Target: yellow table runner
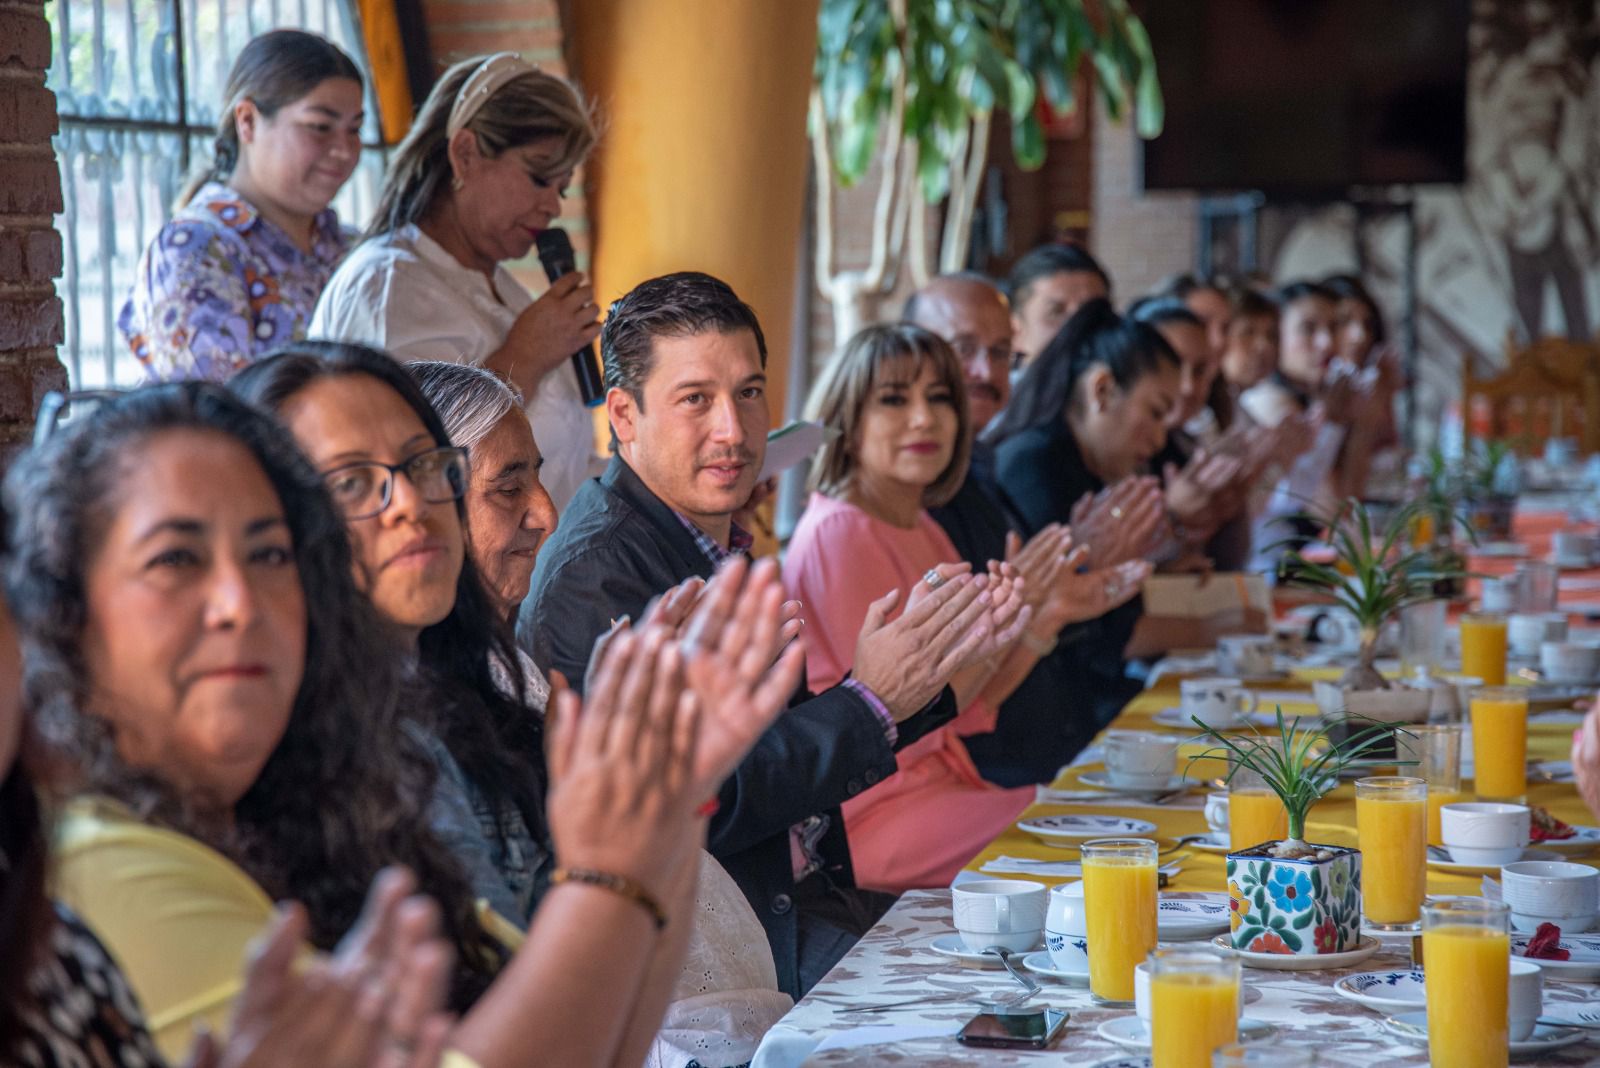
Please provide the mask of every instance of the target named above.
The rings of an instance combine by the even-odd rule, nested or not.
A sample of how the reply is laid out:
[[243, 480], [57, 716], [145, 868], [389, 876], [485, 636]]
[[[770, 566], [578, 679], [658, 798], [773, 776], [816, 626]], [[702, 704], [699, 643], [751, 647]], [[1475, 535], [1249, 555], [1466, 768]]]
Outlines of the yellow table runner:
[[[1022, 818], [1056, 814], [1119, 815], [1155, 823], [1162, 850], [1168, 848], [1178, 836], [1208, 832], [1202, 811], [1151, 806], [1036, 804], [1027, 809]], [[1319, 802], [1307, 817], [1306, 840], [1316, 843], [1357, 847], [1354, 788], [1347, 782]], [[1177, 862], [1183, 869], [1169, 884], [1169, 890], [1226, 891], [1225, 856], [1188, 847], [1161, 856], [1162, 864]], [[1001, 856], [1057, 861], [1077, 860], [1078, 849], [1052, 847], [1012, 826], [969, 863], [967, 871], [978, 872], [984, 864]], [[1110, 726], [1116, 729], [1172, 730], [1153, 722], [1157, 712], [1178, 705], [1178, 679], [1170, 677], [1135, 698]], [[1529, 783], [1528, 803], [1542, 806], [1571, 825], [1593, 825], [1597, 822], [1570, 783]], [[1528, 748], [1530, 760], [1564, 760], [1569, 758], [1573, 726], [1530, 723]], [[1254, 689], [1304, 690], [1305, 702], [1282, 704], [1284, 717], [1317, 715], [1309, 690], [1311, 678], [1335, 678], [1339, 670], [1299, 670], [1293, 679], [1253, 685]], [[1429, 894], [1480, 894], [1481, 876], [1446, 872], [1429, 867], [1427, 890]], [[1210, 757], [1190, 765], [1188, 759], [1206, 748], [1199, 744], [1180, 747], [1178, 771], [1202, 782], [1225, 774], [1225, 764]], [[1061, 789], [1087, 789], [1078, 780], [1081, 773], [1102, 768], [1098, 763], [1066, 769], [1053, 785]], [[1070, 880], [1041, 876], [1012, 874], [999, 877], [1036, 879], [1051, 884]], [[1562, 848], [1563, 859], [1586, 859], [1590, 853]], [[1277, 706], [1263, 703], [1264, 712]]]

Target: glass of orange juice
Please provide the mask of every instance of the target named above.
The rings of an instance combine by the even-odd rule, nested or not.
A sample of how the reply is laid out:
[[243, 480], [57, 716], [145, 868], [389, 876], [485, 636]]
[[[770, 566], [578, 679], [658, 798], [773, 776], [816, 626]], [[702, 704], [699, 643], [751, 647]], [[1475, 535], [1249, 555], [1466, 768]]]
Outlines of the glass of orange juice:
[[1463, 800], [1460, 781], [1460, 762], [1462, 731], [1460, 724], [1432, 724], [1405, 727], [1396, 731], [1396, 746], [1402, 760], [1416, 761], [1416, 765], [1403, 768], [1406, 773], [1423, 779], [1427, 784], [1426, 810], [1427, 816], [1427, 843], [1442, 847], [1439, 806]]
[[1268, 788], [1259, 773], [1244, 767], [1235, 767], [1228, 782], [1228, 811], [1230, 852], [1238, 852], [1251, 846], [1287, 838], [1287, 815], [1280, 797]]
[[1084, 843], [1081, 849], [1091, 993], [1100, 1001], [1130, 1004], [1134, 999], [1134, 969], [1155, 948], [1157, 940], [1157, 844], [1149, 839], [1097, 839]]
[[1371, 927], [1393, 930], [1417, 930], [1426, 883], [1426, 781], [1413, 776], [1381, 776], [1356, 780], [1357, 829], [1362, 858], [1362, 896], [1364, 921]]
[[1207, 948], [1159, 949], [1149, 955], [1152, 1068], [1209, 1068], [1214, 1051], [1237, 1041], [1240, 989], [1240, 959], [1234, 954], [1225, 955]]
[[1455, 898], [1428, 904], [1423, 913], [1423, 949], [1430, 1063], [1455, 1068], [1505, 1068], [1509, 1060], [1509, 906], [1479, 898]]
[[1469, 613], [1462, 617], [1460, 627], [1461, 658], [1462, 662], [1461, 674], [1482, 679], [1486, 685], [1499, 686], [1505, 683], [1507, 624], [1504, 616], [1486, 613]]
[[1526, 793], [1527, 727], [1529, 704], [1526, 690], [1506, 687], [1486, 687], [1473, 692], [1469, 702], [1473, 736], [1475, 793], [1479, 799], [1523, 803]]

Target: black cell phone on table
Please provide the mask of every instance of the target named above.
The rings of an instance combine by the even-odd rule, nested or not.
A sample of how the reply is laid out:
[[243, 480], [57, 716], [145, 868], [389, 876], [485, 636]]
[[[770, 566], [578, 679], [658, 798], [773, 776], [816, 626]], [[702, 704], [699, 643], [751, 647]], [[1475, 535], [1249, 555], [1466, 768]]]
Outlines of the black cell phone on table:
[[1063, 1030], [1068, 1018], [1068, 1012], [1050, 1009], [1016, 1013], [981, 1013], [971, 1019], [957, 1035], [958, 1041], [973, 1047], [998, 1048], [1044, 1049], [1054, 1043]]

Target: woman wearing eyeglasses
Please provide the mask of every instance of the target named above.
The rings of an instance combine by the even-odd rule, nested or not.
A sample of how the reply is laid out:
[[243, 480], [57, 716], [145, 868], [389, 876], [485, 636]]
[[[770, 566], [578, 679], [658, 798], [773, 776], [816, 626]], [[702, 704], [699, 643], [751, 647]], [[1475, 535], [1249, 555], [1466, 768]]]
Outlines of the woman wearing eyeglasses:
[[151, 381], [198, 379], [221, 381], [259, 355], [303, 337], [318, 297], [352, 241], [330, 205], [359, 162], [363, 112], [361, 72], [344, 52], [320, 36], [293, 30], [277, 30], [252, 39], [240, 53], [229, 75], [211, 163], [180, 194], [173, 219], [163, 226], [140, 259], [133, 288], [119, 315], [118, 328]]

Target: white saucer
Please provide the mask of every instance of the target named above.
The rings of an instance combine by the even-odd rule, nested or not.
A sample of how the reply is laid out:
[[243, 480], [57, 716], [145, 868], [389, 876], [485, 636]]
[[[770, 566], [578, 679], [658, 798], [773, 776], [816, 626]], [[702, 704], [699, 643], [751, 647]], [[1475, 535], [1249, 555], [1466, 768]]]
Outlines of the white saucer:
[[[1195, 723], [1192, 717], [1183, 711], [1181, 707], [1168, 707], [1156, 713], [1152, 721], [1161, 726], [1194, 731], [1202, 731], [1203, 727]], [[1229, 730], [1242, 728], [1250, 724], [1251, 720], [1247, 714], [1241, 714], [1229, 721], [1210, 725], [1220, 730]]]
[[1230, 933], [1212, 938], [1212, 944], [1220, 949], [1231, 950], [1237, 954], [1245, 966], [1269, 970], [1301, 971], [1322, 970], [1334, 970], [1353, 966], [1371, 957], [1382, 946], [1378, 938], [1362, 935], [1357, 948], [1340, 953], [1307, 955], [1272, 954], [1232, 949]]
[[[1544, 1024], [1536, 1024], [1533, 1034], [1525, 1040], [1510, 1042], [1510, 1054], [1524, 1055], [1551, 1051], [1583, 1041], [1587, 1036], [1583, 1028], [1556, 1027]], [[1382, 1026], [1386, 1032], [1409, 1043], [1422, 1046], [1427, 1046], [1426, 1011], [1413, 1011], [1385, 1018]]]
[[1173, 791], [1196, 785], [1193, 781], [1179, 775], [1172, 775], [1164, 785], [1131, 787], [1112, 783], [1107, 772], [1103, 770], [1082, 773], [1079, 781], [1084, 785], [1116, 793], [1146, 795]]
[[1110, 837], [1146, 836], [1157, 830], [1157, 825], [1147, 821], [1117, 816], [1068, 814], [1045, 816], [1022, 820], [1015, 824], [1018, 828], [1050, 845], [1066, 848], [1075, 848], [1087, 839]]
[[1162, 893], [1158, 899], [1158, 938], [1167, 941], [1200, 939], [1229, 929], [1231, 912], [1228, 895], [1214, 892]]
[[1063, 970], [1056, 967], [1048, 951], [1037, 951], [1022, 957], [1022, 964], [1029, 971], [1076, 985], [1085, 986], [1089, 983], [1089, 973], [1086, 966], [1083, 971]]
[[1119, 1056], [1095, 1062], [1090, 1068], [1152, 1068], [1151, 1058], [1144, 1056]]
[[1578, 852], [1592, 849], [1600, 845], [1600, 827], [1580, 826], [1573, 826], [1574, 835], [1564, 839], [1545, 839], [1536, 843], [1536, 848]]
[[[1569, 950], [1570, 956], [1567, 961], [1539, 959], [1531, 959], [1552, 979], [1575, 981], [1590, 981], [1600, 979], [1600, 936], [1581, 934], [1560, 938], [1557, 948]], [[1522, 958], [1527, 959], [1525, 955], [1530, 938], [1528, 934], [1513, 932], [1510, 941], [1512, 959]]]
[[[1136, 1015], [1116, 1017], [1106, 1021], [1097, 1028], [1097, 1034], [1102, 1038], [1126, 1049], [1147, 1050], [1151, 1048], [1151, 1038], [1148, 1026]], [[1270, 1036], [1276, 1030], [1274, 1026], [1266, 1022], [1246, 1017], [1238, 1021], [1238, 1041], [1243, 1042], [1258, 1041]]]
[[1187, 847], [1211, 853], [1228, 853], [1231, 848], [1231, 841], [1225, 833], [1208, 832], [1203, 838], [1196, 839], [1187, 843]]
[[1333, 984], [1334, 991], [1347, 999], [1385, 1014], [1415, 1011], [1426, 1005], [1424, 973], [1420, 970], [1401, 970], [1385, 972], [1368, 972], [1343, 976]]
[[1483, 543], [1469, 549], [1470, 554], [1493, 558], [1503, 558], [1507, 559], [1528, 557], [1530, 554], [1525, 546], [1515, 541], [1498, 541]]
[[929, 946], [935, 953], [952, 958], [967, 966], [989, 969], [998, 969], [1002, 967], [998, 955], [990, 953], [973, 953], [967, 949], [959, 934], [947, 934], [934, 939]]
[[[1467, 874], [1483, 874], [1498, 875], [1503, 864], [1479, 865], [1458, 863], [1448, 859], [1448, 852], [1441, 847], [1428, 846], [1427, 866], [1440, 871]], [[1562, 859], [1559, 853], [1546, 849], [1526, 848], [1518, 861], [1558, 861]], [[1447, 859], [1439, 859], [1440, 855]]]
[[1596, 565], [1591, 557], [1562, 557], [1553, 554], [1546, 558], [1548, 562], [1561, 570], [1572, 571], [1593, 569]]

